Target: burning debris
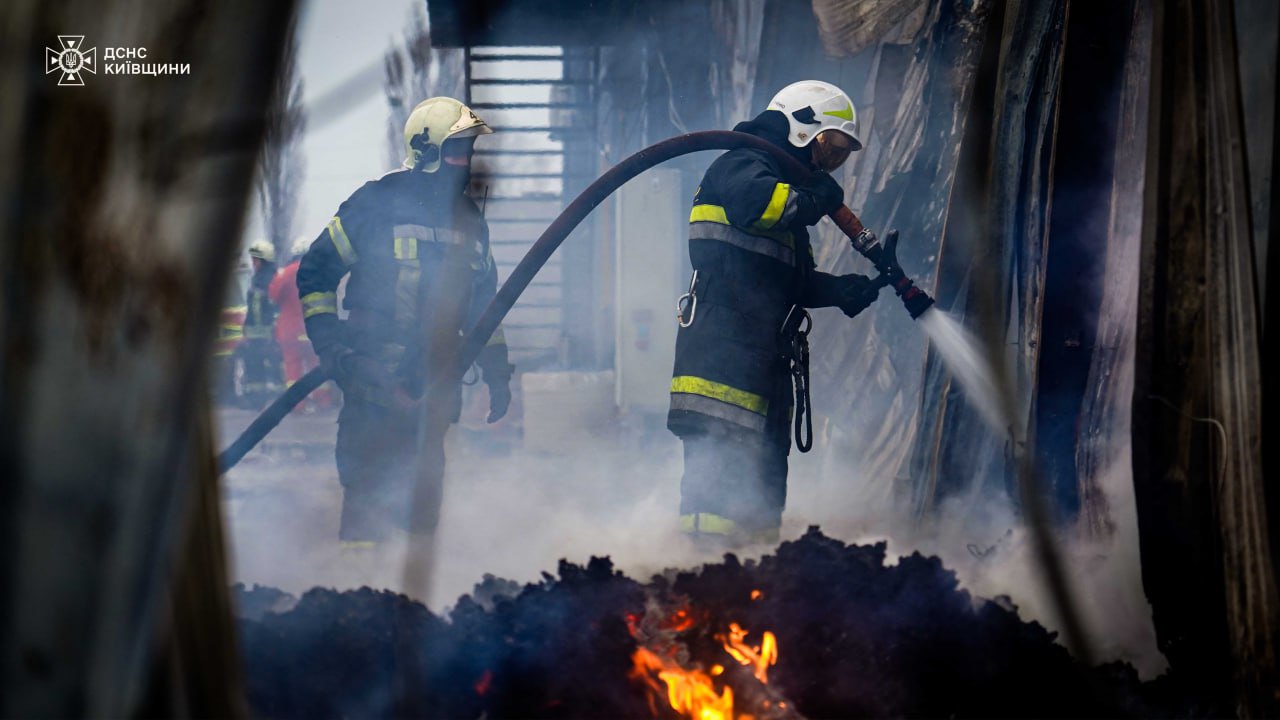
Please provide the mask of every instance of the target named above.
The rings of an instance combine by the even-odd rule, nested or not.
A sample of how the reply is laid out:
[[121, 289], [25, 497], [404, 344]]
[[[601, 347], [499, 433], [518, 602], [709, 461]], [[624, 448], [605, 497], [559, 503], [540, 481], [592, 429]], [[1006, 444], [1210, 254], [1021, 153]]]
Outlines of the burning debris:
[[593, 558], [585, 567], [562, 561], [557, 574], [483, 607], [467, 596], [443, 619], [407, 598], [389, 592], [310, 590], [288, 611], [240, 619], [251, 706], [261, 716], [599, 717], [748, 718], [930, 716], [1129, 716], [1187, 714], [1186, 708], [1168, 699], [1174, 684], [1167, 678], [1143, 686], [1128, 666], [1081, 667], [1040, 624], [1023, 622], [1006, 604], [971, 598], [937, 559], [913, 555], [886, 566], [885, 545], [847, 545], [813, 530], [755, 563], [730, 556], [697, 572], [670, 572], [643, 585], [617, 572], [608, 559]]

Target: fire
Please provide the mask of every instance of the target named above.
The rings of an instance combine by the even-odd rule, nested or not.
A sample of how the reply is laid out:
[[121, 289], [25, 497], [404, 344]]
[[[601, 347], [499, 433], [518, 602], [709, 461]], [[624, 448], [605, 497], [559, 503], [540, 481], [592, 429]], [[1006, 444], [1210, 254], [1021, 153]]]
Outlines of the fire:
[[[655, 699], [665, 697], [666, 702], [683, 717], [693, 720], [752, 720], [752, 714], [735, 713], [733, 691], [726, 685], [718, 693], [712, 677], [721, 678], [725, 672], [724, 665], [712, 664], [709, 674], [700, 669], [686, 669], [674, 658], [678, 653], [673, 644], [660, 654], [646, 647], [640, 647], [632, 654], [633, 668], [631, 677], [644, 682], [650, 691], [651, 712], [658, 714]], [[740, 664], [749, 667], [757, 680], [767, 685], [767, 669], [778, 660], [777, 641], [772, 632], [764, 631], [760, 646], [747, 645], [746, 638], [749, 632], [736, 623], [730, 623], [728, 634], [716, 636], [726, 652]], [[673, 624], [685, 630], [692, 625], [683, 613]], [[635, 624], [628, 618], [634, 634]]]
[[769, 666], [776, 664], [778, 657], [776, 638], [772, 632], [767, 631], [763, 633], [762, 644], [758, 646], [749, 646], [744, 641], [749, 632], [742, 628], [736, 623], [730, 623], [730, 629], [728, 637], [722, 636], [716, 636], [724, 645], [725, 650], [741, 664], [753, 667], [753, 673], [760, 682], [767, 683], [767, 671]]
[[[717, 695], [710, 676], [699, 670], [685, 670], [672, 660], [665, 659], [643, 647], [637, 649], [633, 655], [634, 668], [632, 676], [644, 680], [652, 692], [660, 697], [664, 693], [658, 682], [665, 683], [667, 701], [673, 709], [691, 720], [734, 720], [732, 690], [726, 687]], [[656, 716], [657, 707], [650, 707]]]
[[492, 685], [493, 675], [492, 671], [487, 668], [473, 686], [475, 691], [478, 696], [484, 696], [488, 691]]

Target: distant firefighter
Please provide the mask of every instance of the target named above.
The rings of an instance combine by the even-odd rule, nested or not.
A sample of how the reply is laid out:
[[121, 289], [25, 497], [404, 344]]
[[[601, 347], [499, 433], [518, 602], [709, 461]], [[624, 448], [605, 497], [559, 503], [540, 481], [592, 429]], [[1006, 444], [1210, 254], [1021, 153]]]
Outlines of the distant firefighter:
[[280, 358], [274, 335], [276, 309], [269, 296], [269, 287], [276, 273], [275, 250], [268, 240], [258, 240], [251, 244], [248, 252], [252, 262], [253, 272], [246, 295], [246, 307], [243, 325], [243, 341], [238, 349], [243, 366], [242, 387], [244, 405], [260, 409], [280, 388]]
[[[297, 273], [302, 257], [307, 251], [311, 243], [308, 238], [298, 237], [291, 247], [292, 261], [283, 267], [271, 282], [269, 289], [269, 297], [279, 308], [275, 329], [275, 337], [283, 359], [283, 373], [286, 386], [292, 385], [305, 373], [318, 365], [318, 359], [307, 339], [302, 308], [297, 288]], [[327, 404], [328, 397], [323, 390], [318, 390], [310, 398], [320, 404]]]
[[[454, 370], [439, 365], [453, 359], [462, 330], [474, 323], [496, 292], [497, 273], [489, 245], [488, 227], [474, 201], [466, 194], [475, 137], [493, 132], [469, 107], [449, 97], [425, 99], [411, 113], [404, 129], [405, 166], [364, 185], [349, 197], [303, 257], [296, 277], [307, 333], [324, 369], [338, 382], [344, 394], [335, 454], [344, 494], [340, 534], [345, 548], [374, 547], [398, 527], [420, 535], [431, 533], [437, 522], [444, 469], [443, 440], [449, 425], [459, 417], [462, 387], [456, 381], [433, 396], [421, 397], [437, 378]], [[490, 423], [504, 416], [509, 405], [512, 368], [500, 328], [477, 361], [490, 392]], [[344, 303], [350, 314], [345, 324], [338, 319], [336, 289], [343, 276], [350, 273]], [[422, 486], [414, 494], [415, 477]]]
[[793, 412], [808, 411], [793, 404], [793, 389], [807, 402], [807, 308], [836, 306], [851, 318], [873, 303], [880, 285], [861, 275], [834, 276], [816, 271], [807, 229], [843, 203], [843, 190], [829, 174], [861, 147], [854, 106], [844, 91], [823, 81], [804, 81], [783, 88], [760, 115], [733, 128], [762, 138], [784, 149], [814, 171], [808, 181], [787, 176], [768, 153], [752, 148], [728, 151], [710, 165], [694, 197], [689, 226], [689, 250], [694, 272], [688, 294], [682, 298], [667, 426], [683, 441], [685, 461], [680, 512], [681, 530], [706, 543], [736, 545], [759, 541], [776, 541], [784, 508]]

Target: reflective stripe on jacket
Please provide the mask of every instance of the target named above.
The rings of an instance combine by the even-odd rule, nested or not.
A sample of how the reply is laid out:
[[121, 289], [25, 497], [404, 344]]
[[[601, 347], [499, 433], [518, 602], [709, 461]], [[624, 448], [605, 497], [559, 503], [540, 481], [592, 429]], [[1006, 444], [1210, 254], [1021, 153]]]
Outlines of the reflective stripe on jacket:
[[[456, 189], [447, 188], [435, 174], [397, 170], [362, 186], [339, 207], [338, 211], [300, 261], [297, 273], [297, 289], [307, 334], [318, 354], [338, 341], [377, 358], [386, 342], [409, 346], [426, 325], [426, 318], [418, 316], [429, 270], [443, 264], [469, 274], [466, 296], [457, 298], [463, 305], [462, 331], [471, 326], [496, 293], [497, 273], [490, 249], [487, 225], [473, 201]], [[483, 370], [509, 374], [505, 342], [496, 342], [479, 361]], [[349, 274], [343, 305], [362, 321], [345, 330], [337, 319], [337, 286]]]
[[[781, 353], [779, 329], [792, 305], [802, 304], [806, 283], [814, 268], [807, 229], [796, 218], [799, 191], [769, 154], [752, 148], [727, 152], [710, 165], [696, 193], [689, 220], [689, 253], [698, 280], [693, 291], [698, 300], [691, 325], [678, 330], [668, 425], [678, 435], [704, 431], [713, 425], [724, 424], [772, 436], [781, 416], [783, 430], [790, 406], [788, 366]], [[785, 133], [778, 137], [750, 122], [737, 127], [785, 144]]]

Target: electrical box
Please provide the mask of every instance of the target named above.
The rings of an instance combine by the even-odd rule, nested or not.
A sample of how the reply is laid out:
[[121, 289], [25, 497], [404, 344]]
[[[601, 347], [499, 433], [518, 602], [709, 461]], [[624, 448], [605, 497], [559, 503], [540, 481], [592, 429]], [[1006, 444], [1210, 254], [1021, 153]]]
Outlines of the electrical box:
[[678, 296], [687, 289], [688, 277], [682, 277], [686, 263], [688, 203], [683, 196], [681, 174], [678, 170], [652, 169], [623, 186], [617, 193], [616, 232], [615, 372], [617, 405], [622, 413], [665, 415], [668, 408], [670, 382], [677, 327], [675, 306]]

